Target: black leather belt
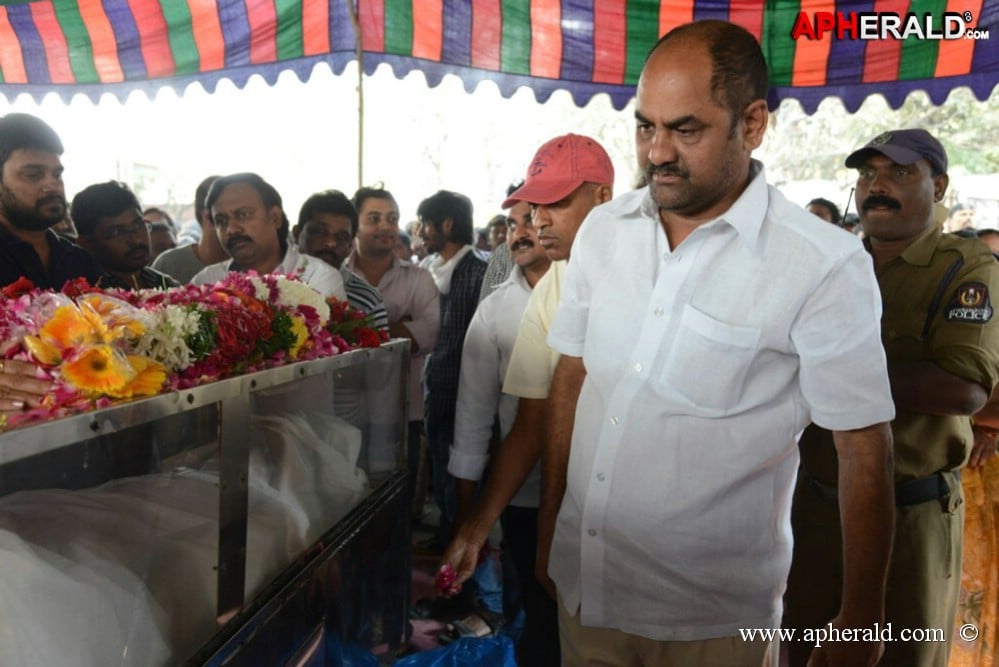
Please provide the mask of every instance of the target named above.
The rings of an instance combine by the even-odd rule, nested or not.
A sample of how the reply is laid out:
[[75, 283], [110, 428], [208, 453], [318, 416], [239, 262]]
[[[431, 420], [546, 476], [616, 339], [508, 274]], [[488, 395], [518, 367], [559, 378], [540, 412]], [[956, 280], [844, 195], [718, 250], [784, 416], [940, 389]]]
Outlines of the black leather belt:
[[[950, 495], [950, 488], [944, 475], [952, 475], [955, 479], [959, 479], [959, 471], [937, 472], [936, 474], [902, 483], [895, 486], [895, 506], [910, 506], [944, 498]], [[818, 497], [828, 502], [836, 502], [838, 498], [838, 490], [819, 481], [802, 468], [799, 468], [799, 482], [805, 483]]]

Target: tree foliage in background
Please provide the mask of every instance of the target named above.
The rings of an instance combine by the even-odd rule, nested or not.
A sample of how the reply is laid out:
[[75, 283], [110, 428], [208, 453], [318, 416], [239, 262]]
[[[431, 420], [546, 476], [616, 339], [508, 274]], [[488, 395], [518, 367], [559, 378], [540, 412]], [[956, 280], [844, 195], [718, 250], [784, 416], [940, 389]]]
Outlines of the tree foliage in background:
[[783, 180], [804, 180], [817, 179], [850, 180], [843, 165], [846, 155], [882, 132], [893, 129], [921, 127], [927, 129], [941, 140], [948, 153], [951, 170], [971, 174], [991, 174], [999, 172], [999, 144], [994, 139], [999, 133], [999, 92], [995, 93], [985, 102], [980, 102], [966, 89], [956, 89], [943, 105], [935, 106], [923, 92], [913, 93], [899, 110], [891, 110], [880, 97], [870, 97], [855, 114], [848, 114], [838, 100], [830, 99], [823, 102], [815, 114], [807, 116], [796, 101], [785, 101], [771, 118], [771, 136], [766, 148], [769, 157], [768, 170], [778, 169]]

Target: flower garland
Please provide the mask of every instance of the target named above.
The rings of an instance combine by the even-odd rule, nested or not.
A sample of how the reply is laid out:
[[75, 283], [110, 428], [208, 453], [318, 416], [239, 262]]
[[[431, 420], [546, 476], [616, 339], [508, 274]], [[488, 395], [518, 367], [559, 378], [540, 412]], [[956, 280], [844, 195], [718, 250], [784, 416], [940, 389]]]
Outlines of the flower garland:
[[374, 328], [368, 315], [334, 298], [327, 299], [294, 277], [233, 273], [215, 285], [189, 285], [167, 290], [141, 290], [97, 289], [81, 279], [67, 283], [61, 292], [38, 290], [24, 277], [0, 291], [0, 359], [20, 359], [38, 364], [37, 377], [53, 382], [54, 389], [42, 400], [42, 406], [0, 418], [0, 428], [108, 406], [115, 400], [154, 395], [169, 390], [182, 389], [287, 363], [330, 356], [359, 347], [377, 347], [388, 337]]

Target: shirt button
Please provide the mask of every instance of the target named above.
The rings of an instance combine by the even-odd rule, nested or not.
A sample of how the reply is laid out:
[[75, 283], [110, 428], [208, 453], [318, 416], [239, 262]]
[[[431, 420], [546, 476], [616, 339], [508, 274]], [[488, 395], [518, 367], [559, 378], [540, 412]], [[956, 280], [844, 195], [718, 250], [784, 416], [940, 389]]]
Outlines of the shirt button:
[[603, 473], [599, 473], [596, 475], [596, 479], [601, 482], [605, 481], [605, 476]]
[[668, 253], [664, 253], [663, 256], [664, 261], [669, 261], [669, 253], [667, 252]]
[[597, 533], [596, 530], [592, 529], [587, 530], [587, 534], [591, 537], [595, 537]]
[[619, 420], [617, 416], [611, 416], [610, 421], [613, 425], [615, 425], [619, 424]]
[[657, 307], [654, 312], [655, 317], [662, 317], [664, 314], [664, 309], [661, 307]]
[[641, 373], [643, 369], [643, 365], [641, 363], [637, 363], [634, 365], [634, 369], [637, 373]]

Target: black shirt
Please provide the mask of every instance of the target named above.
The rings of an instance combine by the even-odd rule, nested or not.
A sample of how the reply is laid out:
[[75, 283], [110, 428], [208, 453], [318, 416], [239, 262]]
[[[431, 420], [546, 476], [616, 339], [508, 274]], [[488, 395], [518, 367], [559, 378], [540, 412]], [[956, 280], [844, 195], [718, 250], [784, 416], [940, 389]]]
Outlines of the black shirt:
[[94, 258], [80, 247], [48, 230], [46, 234], [50, 249], [50, 273], [46, 274], [39, 258], [32, 245], [11, 234], [4, 226], [0, 224], [0, 286], [6, 286], [16, 281], [22, 276], [28, 278], [37, 288], [60, 290], [67, 281], [82, 277], [87, 279], [90, 284], [95, 284], [104, 273]]
[[102, 288], [118, 288], [130, 290], [145, 289], [164, 289], [181, 286], [180, 283], [168, 275], [148, 267], [144, 267], [137, 273], [135, 285], [125, 281], [110, 273], [103, 275], [95, 286]]

